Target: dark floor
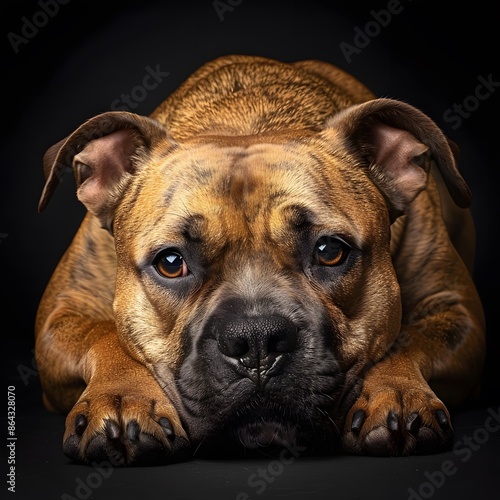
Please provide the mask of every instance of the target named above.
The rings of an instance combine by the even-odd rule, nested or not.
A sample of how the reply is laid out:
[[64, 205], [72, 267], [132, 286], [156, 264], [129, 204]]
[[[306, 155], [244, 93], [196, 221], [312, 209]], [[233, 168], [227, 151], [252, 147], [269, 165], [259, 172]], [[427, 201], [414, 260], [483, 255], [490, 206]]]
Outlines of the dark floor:
[[[197, 499], [202, 498], [223, 500], [276, 499], [318, 500], [373, 499], [389, 500], [396, 499], [473, 499], [480, 493], [482, 499], [495, 498], [500, 488], [500, 404], [463, 411], [454, 415], [453, 424], [456, 434], [454, 451], [444, 454], [398, 458], [377, 458], [350, 456], [318, 457], [294, 457], [289, 453], [281, 455], [283, 459], [266, 457], [232, 460], [193, 460], [183, 463], [163, 466], [136, 468], [113, 468], [103, 462], [92, 467], [72, 464], [62, 453], [61, 441], [65, 417], [45, 412], [40, 403], [38, 378], [34, 375], [22, 378], [9, 376], [8, 385], [15, 385], [16, 403], [16, 441], [7, 441], [13, 450], [15, 473], [15, 495], [2, 497], [23, 500], [119, 499], [124, 500], [159, 499]], [[23, 373], [28, 375], [25, 365]]]

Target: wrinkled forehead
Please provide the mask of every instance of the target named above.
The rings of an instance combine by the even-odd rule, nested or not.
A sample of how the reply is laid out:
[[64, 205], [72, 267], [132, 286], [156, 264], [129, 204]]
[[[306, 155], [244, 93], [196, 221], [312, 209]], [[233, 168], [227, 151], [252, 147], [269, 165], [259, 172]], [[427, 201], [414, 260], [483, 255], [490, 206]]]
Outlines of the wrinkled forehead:
[[[321, 187], [319, 167], [319, 160], [309, 156], [295, 144], [284, 144], [220, 145], [209, 143], [180, 148], [158, 165], [155, 172], [147, 176], [144, 193], [148, 199], [155, 199], [157, 205], [169, 208], [174, 211], [184, 209], [194, 212], [210, 213], [223, 207], [235, 212], [244, 211], [250, 219], [254, 218], [252, 211], [260, 211], [278, 206], [283, 203], [304, 203], [313, 211], [319, 209], [322, 200], [326, 199], [326, 186]], [[315, 175], [310, 174], [316, 169]]]
[[[148, 216], [139, 226], [148, 232], [173, 231], [198, 221], [209, 222], [215, 227], [232, 226], [231, 230], [241, 232], [243, 225], [249, 226], [265, 220], [268, 225], [274, 221], [278, 226], [283, 218], [298, 225], [309, 223], [331, 227], [337, 231], [355, 235], [360, 234], [367, 221], [360, 224], [358, 220], [360, 208], [357, 204], [366, 203], [366, 196], [374, 196], [366, 177], [360, 172], [348, 172], [354, 168], [342, 155], [320, 153], [308, 144], [297, 142], [281, 144], [270, 143], [245, 145], [237, 144], [232, 145], [212, 143], [181, 146], [164, 158], [160, 158], [142, 175], [135, 194], [143, 214]], [[359, 182], [367, 184], [368, 193], [359, 187]], [[357, 185], [353, 190], [353, 177]], [[208, 230], [204, 226], [200, 231]]]
[[241, 146], [222, 147], [209, 144], [184, 151], [164, 164], [162, 175], [175, 172], [176, 177], [163, 194], [163, 200], [170, 206], [188, 202], [192, 208], [199, 204], [205, 211], [210, 206], [220, 205], [231, 206], [248, 211], [266, 206], [275, 206], [284, 200], [292, 201], [307, 198], [312, 204], [316, 198], [315, 194], [317, 190], [308, 173], [310, 166], [307, 161], [292, 145], [258, 144], [245, 147]]

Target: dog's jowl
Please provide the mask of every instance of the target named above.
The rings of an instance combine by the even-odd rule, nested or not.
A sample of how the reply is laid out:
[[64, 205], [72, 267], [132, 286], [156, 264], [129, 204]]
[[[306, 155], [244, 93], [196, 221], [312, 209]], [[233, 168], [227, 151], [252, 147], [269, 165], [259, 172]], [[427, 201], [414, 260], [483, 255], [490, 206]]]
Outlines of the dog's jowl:
[[407, 103], [377, 98], [353, 77], [326, 63], [311, 60], [290, 64], [257, 57], [227, 56], [205, 64], [148, 117], [125, 112], [108, 112], [91, 118], [48, 150], [44, 158], [46, 181], [39, 207], [44, 210], [66, 168], [73, 169], [79, 198], [88, 211], [74, 239], [51, 278], [40, 305], [36, 322], [36, 350], [46, 408], [67, 413], [63, 452], [78, 462], [112, 459], [119, 463], [142, 464], [184, 460], [196, 452], [300, 449], [307, 453], [344, 452], [375, 455], [399, 455], [440, 452], [452, 446], [453, 436], [449, 410], [477, 394], [484, 353], [484, 322], [481, 304], [471, 277], [474, 249], [469, 190], [456, 166], [456, 150], [431, 119]]

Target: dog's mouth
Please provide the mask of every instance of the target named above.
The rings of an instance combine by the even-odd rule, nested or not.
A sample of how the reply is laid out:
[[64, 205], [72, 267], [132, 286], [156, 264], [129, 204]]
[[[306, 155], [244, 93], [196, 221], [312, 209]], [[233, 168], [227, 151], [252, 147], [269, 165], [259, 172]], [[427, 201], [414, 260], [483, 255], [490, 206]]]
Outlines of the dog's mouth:
[[277, 456], [285, 450], [293, 450], [294, 456], [312, 454], [333, 453], [339, 450], [340, 434], [335, 424], [325, 412], [318, 409], [318, 414], [314, 419], [284, 408], [276, 402], [270, 403], [256, 397], [248, 403], [238, 409], [237, 413], [216, 430], [212, 431], [209, 436], [205, 436], [198, 448], [197, 455], [211, 457], [220, 455], [247, 456], [254, 454]]
[[264, 448], [289, 446], [297, 440], [297, 427], [285, 423], [269, 420], [271, 421], [249, 422], [235, 430], [239, 441], [246, 449], [254, 450]]

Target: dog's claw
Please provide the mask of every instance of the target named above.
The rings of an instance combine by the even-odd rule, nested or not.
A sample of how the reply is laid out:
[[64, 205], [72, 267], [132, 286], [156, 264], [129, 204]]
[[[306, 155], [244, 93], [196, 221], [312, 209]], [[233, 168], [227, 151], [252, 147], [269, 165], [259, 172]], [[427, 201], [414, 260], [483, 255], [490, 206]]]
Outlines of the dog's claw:
[[170, 441], [174, 440], [175, 438], [173, 427], [169, 419], [165, 417], [161, 417], [158, 422], [159, 424], [162, 428], [165, 434]]
[[391, 411], [388, 416], [387, 421], [387, 428], [392, 432], [397, 432], [399, 429], [399, 425], [398, 418], [395, 413]]
[[412, 388], [405, 391], [385, 390], [371, 394], [367, 391], [361, 394], [350, 412], [351, 420], [346, 423], [345, 433], [343, 437], [343, 445], [345, 450], [351, 453], [384, 456], [424, 454], [429, 454], [449, 450], [453, 443], [453, 431], [449, 415], [443, 404], [431, 391], [417, 390]]
[[63, 451], [70, 458], [78, 462], [94, 463], [107, 460], [114, 466], [155, 464], [182, 461], [191, 457], [191, 448], [185, 432], [175, 419], [175, 414], [170, 417], [169, 413], [173, 410], [168, 404], [146, 398], [141, 395], [132, 397], [129, 395], [117, 398], [115, 394], [101, 394], [92, 399], [82, 398], [68, 415], [66, 422], [66, 431], [63, 444]]
[[85, 415], [81, 414], [76, 417], [75, 424], [75, 431], [78, 436], [81, 436], [87, 427], [88, 423], [88, 421]]
[[436, 415], [438, 422], [442, 429], [447, 430], [451, 427], [450, 424], [449, 420], [446, 414], [443, 410], [438, 409], [436, 412]]
[[356, 434], [358, 434], [364, 422], [364, 420], [366, 416], [365, 412], [362, 410], [357, 410], [353, 415], [351, 427], [351, 431]]
[[427, 454], [434, 453], [436, 449], [447, 450], [451, 449], [453, 442], [453, 435], [454, 435], [449, 418], [444, 411], [439, 409], [435, 413], [436, 419], [440, 427], [440, 431], [422, 425], [420, 426], [416, 435], [417, 440], [416, 447], [416, 454]]
[[140, 428], [138, 422], [134, 420], [127, 424], [126, 431], [127, 437], [130, 441], [135, 442], [139, 440], [140, 432]]
[[110, 419], [108, 419], [105, 424], [105, 430], [107, 437], [113, 440], [119, 439], [120, 435], [120, 428], [118, 424], [114, 421]]

